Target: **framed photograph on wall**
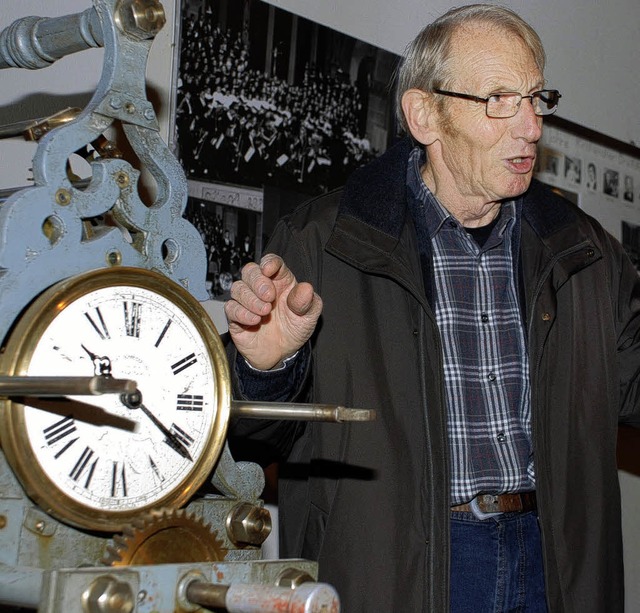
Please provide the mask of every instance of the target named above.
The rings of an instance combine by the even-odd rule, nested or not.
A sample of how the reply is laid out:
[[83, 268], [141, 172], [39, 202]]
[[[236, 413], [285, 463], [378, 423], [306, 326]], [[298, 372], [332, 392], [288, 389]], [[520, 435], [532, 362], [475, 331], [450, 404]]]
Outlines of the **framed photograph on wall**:
[[397, 130], [391, 85], [399, 56], [259, 0], [181, 0], [176, 88], [175, 151], [189, 179], [218, 185], [263, 190], [262, 231], [266, 240], [278, 218], [309, 197], [342, 185], [354, 169], [382, 153], [396, 137]]
[[240, 270], [246, 263], [259, 260], [262, 249], [262, 194], [260, 190], [215, 185], [206, 182], [188, 181], [189, 197], [184, 215], [199, 231], [204, 242], [207, 256], [207, 269], [206, 284], [210, 299], [227, 301], [232, 282], [240, 278]]

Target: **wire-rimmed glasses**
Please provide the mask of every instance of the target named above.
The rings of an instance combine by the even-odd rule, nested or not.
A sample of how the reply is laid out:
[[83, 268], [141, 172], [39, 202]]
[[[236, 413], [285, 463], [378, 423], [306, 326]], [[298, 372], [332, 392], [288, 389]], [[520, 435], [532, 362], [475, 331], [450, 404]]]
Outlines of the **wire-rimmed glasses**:
[[439, 89], [433, 89], [434, 93], [463, 99], [485, 104], [487, 117], [496, 118], [508, 118], [516, 115], [524, 98], [530, 99], [535, 114], [539, 116], [552, 115], [557, 109], [561, 95], [558, 90], [542, 90], [536, 91], [529, 95], [524, 96], [517, 92], [500, 92], [494, 93], [485, 98], [469, 94], [455, 92]]

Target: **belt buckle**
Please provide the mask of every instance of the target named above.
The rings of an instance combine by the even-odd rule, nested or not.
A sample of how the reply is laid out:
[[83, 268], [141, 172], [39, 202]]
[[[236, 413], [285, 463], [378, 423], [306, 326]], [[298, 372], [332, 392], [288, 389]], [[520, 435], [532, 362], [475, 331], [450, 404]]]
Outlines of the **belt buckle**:
[[478, 520], [483, 520], [502, 515], [504, 514], [501, 512], [489, 512], [491, 513], [484, 512], [479, 508], [478, 495], [470, 501], [470, 507], [473, 514]]

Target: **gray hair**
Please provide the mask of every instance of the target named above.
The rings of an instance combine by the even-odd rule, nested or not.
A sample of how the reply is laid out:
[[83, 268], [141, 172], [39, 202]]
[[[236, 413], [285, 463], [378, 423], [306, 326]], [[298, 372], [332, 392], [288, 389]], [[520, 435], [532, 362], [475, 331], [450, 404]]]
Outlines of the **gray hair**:
[[544, 49], [540, 38], [533, 28], [512, 10], [500, 6], [485, 4], [473, 4], [452, 9], [424, 28], [406, 48], [403, 60], [397, 73], [396, 98], [396, 113], [401, 126], [408, 131], [401, 104], [403, 94], [413, 87], [429, 93], [436, 88], [445, 88], [452, 77], [450, 63], [451, 58], [450, 49], [453, 36], [459, 28], [470, 23], [483, 23], [501, 28], [505, 31], [518, 37], [530, 49], [539, 70], [543, 75], [546, 59]]

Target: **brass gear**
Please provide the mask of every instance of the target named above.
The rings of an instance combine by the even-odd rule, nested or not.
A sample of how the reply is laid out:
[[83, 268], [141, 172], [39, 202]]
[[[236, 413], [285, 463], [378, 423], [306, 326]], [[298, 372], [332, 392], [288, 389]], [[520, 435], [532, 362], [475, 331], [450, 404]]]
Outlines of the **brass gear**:
[[123, 528], [122, 534], [116, 534], [107, 548], [102, 561], [105, 565], [116, 566], [216, 562], [224, 560], [226, 550], [216, 532], [200, 518], [183, 510], [162, 509], [143, 515]]

